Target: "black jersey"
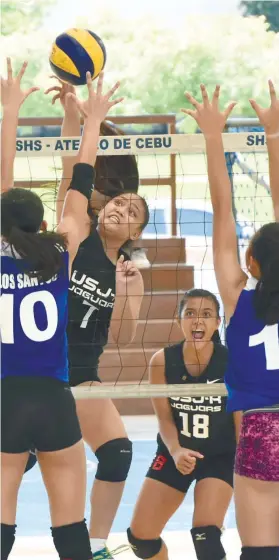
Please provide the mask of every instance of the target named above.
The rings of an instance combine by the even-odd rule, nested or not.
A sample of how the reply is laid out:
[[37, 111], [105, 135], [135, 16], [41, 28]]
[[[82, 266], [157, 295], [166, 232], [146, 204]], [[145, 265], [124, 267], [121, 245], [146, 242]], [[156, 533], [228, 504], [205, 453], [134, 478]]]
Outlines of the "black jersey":
[[[115, 298], [116, 276], [116, 266], [110, 261], [105, 252], [98, 232], [95, 228], [80, 246], [72, 267], [72, 273], [69, 290], [69, 310], [68, 331], [70, 378], [75, 379], [80, 382], [93, 380], [92, 371], [96, 370], [101, 355], [108, 339], [108, 334]], [[122, 253], [127, 261], [127, 255], [120, 249], [119, 257]]]
[[[217, 397], [206, 396], [202, 397], [173, 397], [169, 399], [173, 418], [178, 431], [180, 446], [198, 451], [205, 455], [216, 455], [234, 452], [236, 445], [233, 415], [226, 412], [226, 397], [216, 396]], [[183, 342], [165, 348], [165, 374], [167, 384], [200, 384], [223, 383], [228, 359], [228, 352], [226, 347], [220, 344], [214, 344], [214, 350], [211, 358], [204, 372], [198, 377], [194, 377], [189, 374], [184, 363], [183, 350], [184, 340]]]

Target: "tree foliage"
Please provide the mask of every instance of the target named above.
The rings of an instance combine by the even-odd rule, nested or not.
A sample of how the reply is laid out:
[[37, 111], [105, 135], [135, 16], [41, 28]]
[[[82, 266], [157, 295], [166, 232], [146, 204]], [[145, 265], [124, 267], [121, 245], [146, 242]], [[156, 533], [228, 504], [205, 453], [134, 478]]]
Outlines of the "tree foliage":
[[[117, 108], [118, 113], [132, 114], [153, 113], [179, 113], [180, 108], [187, 105], [184, 95], [186, 89], [199, 96], [199, 83], [205, 83], [211, 92], [217, 82], [222, 86], [222, 104], [234, 99], [239, 103], [233, 115], [254, 115], [249, 103], [249, 97], [255, 97], [261, 103], [268, 102], [267, 81], [270, 76], [279, 85], [279, 67], [278, 62], [279, 42], [279, 33], [268, 32], [268, 25], [263, 18], [244, 18], [240, 16], [216, 16], [205, 19], [198, 16], [188, 17], [176, 27], [160, 22], [158, 18], [136, 18], [123, 21], [115, 11], [103, 11], [88, 13], [86, 21], [79, 20], [76, 25], [90, 28], [101, 36], [106, 45], [108, 56], [106, 68], [106, 83], [111, 86], [117, 79], [121, 80], [120, 94], [125, 96], [125, 102]], [[2, 53], [13, 57], [17, 64], [27, 57], [30, 62], [25, 82], [39, 85], [43, 90], [31, 97], [22, 109], [22, 116], [53, 116], [63, 113], [58, 104], [53, 107], [43, 92], [50, 84], [49, 75], [50, 71], [48, 58], [53, 38], [50, 31], [40, 28], [26, 33], [18, 30], [2, 39]], [[187, 126], [192, 126], [192, 120], [186, 119]], [[79, 95], [84, 96], [84, 89], [79, 88]]]
[[1, 30], [2, 36], [7, 36], [21, 29], [22, 34], [30, 33], [30, 31], [35, 30], [41, 25], [45, 16], [50, 10], [55, 0], [48, 0], [47, 2], [35, 0], [2, 0], [1, 5]]
[[246, 1], [242, 0], [239, 7], [243, 8], [243, 12], [245, 16], [259, 16], [264, 15], [271, 31], [279, 32], [279, 1], [270, 1], [268, 0], [264, 1], [250, 0]]

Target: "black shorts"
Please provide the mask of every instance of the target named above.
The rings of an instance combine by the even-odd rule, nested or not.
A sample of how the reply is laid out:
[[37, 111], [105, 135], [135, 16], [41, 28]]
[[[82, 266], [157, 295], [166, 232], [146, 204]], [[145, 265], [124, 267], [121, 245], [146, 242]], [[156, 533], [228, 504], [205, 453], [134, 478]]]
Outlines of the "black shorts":
[[69, 447], [80, 441], [82, 437], [77, 415], [75, 401], [68, 384], [52, 378], [26, 377], [22, 378], [14, 376], [3, 379], [1, 383], [2, 416], [1, 433], [1, 451], [8, 453], [20, 453], [28, 451], [32, 448], [42, 452], [58, 451]]
[[193, 481], [197, 481], [207, 478], [216, 478], [228, 483], [233, 488], [233, 477], [235, 454], [227, 454], [215, 456], [209, 456], [202, 459], [197, 459], [197, 463], [195, 468], [191, 474], [187, 475], [182, 475], [177, 469], [173, 459], [165, 446], [159, 445], [154, 459], [145, 477], [159, 481], [173, 488], [186, 494]]
[[98, 375], [98, 367], [96, 366], [94, 367], [70, 367], [69, 376], [69, 382], [71, 387], [74, 387], [86, 382], [101, 382], [101, 381]]

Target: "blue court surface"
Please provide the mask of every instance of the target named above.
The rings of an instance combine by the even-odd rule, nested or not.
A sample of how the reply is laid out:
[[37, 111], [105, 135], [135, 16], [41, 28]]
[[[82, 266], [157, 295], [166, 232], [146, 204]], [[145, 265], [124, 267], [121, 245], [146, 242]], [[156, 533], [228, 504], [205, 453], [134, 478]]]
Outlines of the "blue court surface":
[[[39, 468], [37, 465], [25, 475], [19, 494], [17, 520], [17, 540], [11, 558], [25, 560], [29, 557], [47, 560], [51, 560], [56, 557], [53, 551], [49, 528], [51, 524], [48, 509], [47, 495], [43, 485]], [[124, 493], [113, 527], [109, 543], [112, 548], [126, 542], [125, 532], [130, 523], [133, 509], [145, 475], [155, 451], [156, 420], [151, 417], [132, 417], [124, 419], [130, 437], [133, 441], [134, 451], [133, 462]], [[170, 554], [173, 549], [173, 558], [179, 560], [187, 556], [187, 560], [194, 559], [189, 531], [193, 512], [193, 487], [191, 487], [182, 505], [166, 526], [165, 538], [169, 545]], [[239, 542], [235, 528], [235, 516], [233, 502], [229, 509], [225, 524], [226, 528], [224, 539], [228, 554], [228, 560], [238, 559]], [[97, 464], [94, 454], [87, 448], [88, 495], [86, 513], [86, 518], [89, 519], [89, 496], [96, 469]], [[136, 557], [130, 551], [119, 556], [125, 560], [129, 560]], [[233, 554], [236, 549], [238, 554]]]

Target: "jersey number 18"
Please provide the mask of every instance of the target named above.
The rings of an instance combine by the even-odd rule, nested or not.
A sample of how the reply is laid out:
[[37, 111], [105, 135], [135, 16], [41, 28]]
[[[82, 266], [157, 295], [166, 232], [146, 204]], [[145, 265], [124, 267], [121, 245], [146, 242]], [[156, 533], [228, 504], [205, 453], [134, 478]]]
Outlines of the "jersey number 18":
[[189, 438], [193, 437], [198, 438], [205, 439], [209, 437], [209, 415], [197, 414], [193, 414], [193, 427], [192, 434], [189, 428], [189, 417], [188, 413], [181, 412], [179, 413], [182, 418], [182, 427], [181, 434]]

